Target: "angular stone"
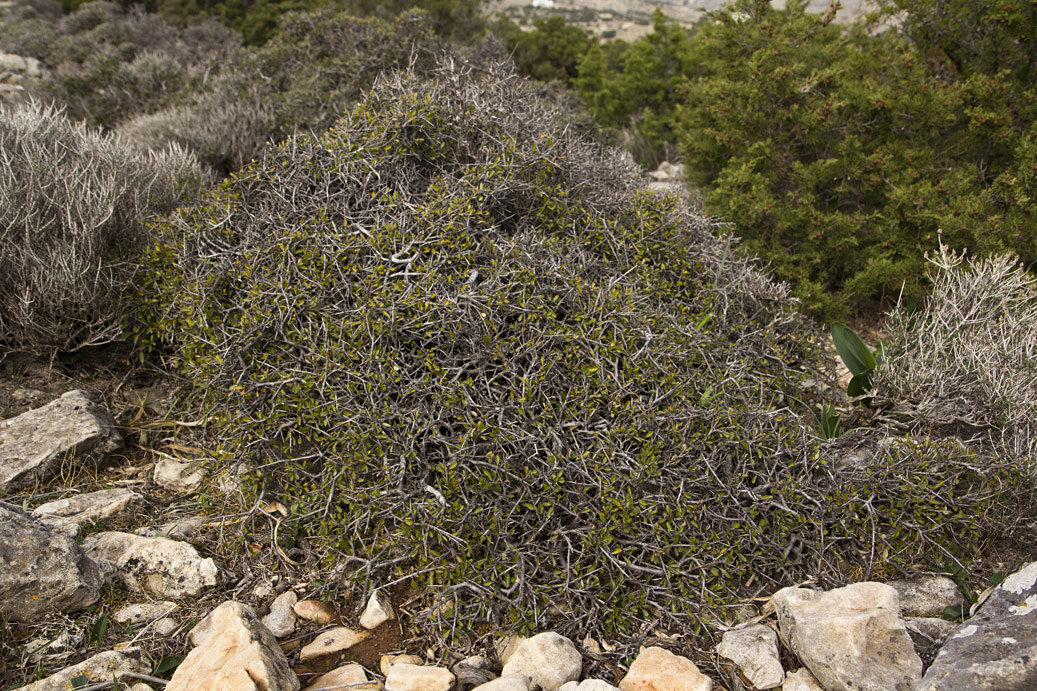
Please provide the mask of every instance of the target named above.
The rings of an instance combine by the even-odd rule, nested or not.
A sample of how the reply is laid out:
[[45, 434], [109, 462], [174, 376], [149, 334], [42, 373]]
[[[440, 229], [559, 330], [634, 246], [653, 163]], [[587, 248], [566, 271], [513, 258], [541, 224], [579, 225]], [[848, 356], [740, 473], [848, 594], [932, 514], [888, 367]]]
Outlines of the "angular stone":
[[406, 663], [416, 665], [420, 665], [424, 664], [423, 659], [415, 655], [407, 654], [387, 654], [381, 656], [379, 662], [379, 670], [384, 677], [393, 665], [401, 663]]
[[113, 613], [112, 619], [121, 625], [135, 625], [155, 621], [166, 616], [178, 607], [177, 603], [165, 601], [166, 602], [140, 603], [128, 605]]
[[956, 583], [946, 576], [924, 575], [919, 577], [888, 582], [898, 593], [901, 610], [904, 615], [923, 617], [940, 617], [947, 607], [962, 604], [963, 599]]
[[502, 666], [508, 663], [511, 657], [527, 639], [527, 637], [513, 634], [502, 636], [495, 641], [495, 649], [498, 658]]
[[196, 461], [190, 462], [183, 462], [168, 458], [160, 458], [156, 463], [153, 476], [155, 483], [164, 488], [180, 492], [192, 492], [200, 486], [206, 474], [204, 466], [201, 462]]
[[498, 678], [478, 686], [471, 691], [529, 691], [529, 678], [522, 674], [505, 674]]
[[8, 504], [0, 503], [0, 617], [16, 621], [38, 621], [41, 616], [54, 612], [72, 612], [86, 607], [97, 601], [105, 579], [101, 566], [87, 556], [73, 540], [51, 530], [23, 511]]
[[359, 622], [366, 629], [373, 630], [382, 624], [395, 619], [395, 615], [390, 598], [380, 590], [376, 590], [371, 593], [364, 611], [361, 616]]
[[468, 659], [454, 665], [451, 670], [455, 677], [455, 691], [468, 691], [491, 681], [497, 676], [488, 670], [488, 666], [476, 666], [468, 663], [469, 660], [473, 660], [475, 658], [466, 658]]
[[503, 674], [523, 674], [530, 678], [530, 691], [557, 691], [561, 685], [569, 681], [578, 680], [582, 669], [582, 656], [570, 640], [554, 632], [545, 632], [533, 636], [521, 643], [503, 667]]
[[450, 691], [455, 681], [454, 675], [448, 670], [440, 667], [400, 663], [392, 666], [387, 673], [385, 680], [385, 691]]
[[359, 631], [345, 627], [336, 627], [321, 633], [310, 643], [301, 649], [299, 657], [299, 664], [306, 665], [307, 670], [324, 671], [329, 670], [337, 665], [343, 653], [367, 639], [371, 633], [367, 631]]
[[132, 592], [143, 592], [158, 597], [176, 598], [199, 595], [207, 588], [217, 584], [218, 571], [212, 558], [203, 558], [191, 544], [160, 538], [150, 538], [122, 532], [102, 532], [88, 537], [83, 543], [83, 548], [87, 555], [97, 561], [106, 561], [112, 565], [119, 580]]
[[958, 625], [954, 622], [938, 618], [922, 617], [904, 617], [905, 625], [919, 655], [925, 660], [930, 652], [935, 655], [935, 648], [939, 646], [956, 630]]
[[84, 676], [88, 681], [86, 685], [107, 682], [113, 679], [121, 679], [126, 672], [147, 674], [151, 668], [142, 662], [139, 648], [121, 652], [109, 651], [93, 656], [82, 662], [67, 668], [51, 676], [23, 687], [18, 691], [63, 691], [74, 688], [72, 680]]
[[298, 599], [297, 594], [293, 591], [289, 590], [276, 597], [270, 607], [270, 613], [263, 617], [262, 622], [278, 639], [289, 635], [295, 631], [297, 616], [293, 608]]
[[13, 492], [48, 478], [58, 470], [62, 462], [67, 460], [77, 465], [96, 464], [125, 445], [109, 413], [92, 402], [84, 391], [72, 391], [44, 406], [0, 422], [0, 493]]
[[251, 608], [237, 602], [230, 601], [222, 604], [208, 615], [209, 625], [204, 645], [193, 649], [176, 670], [165, 691], [298, 691], [300, 685], [277, 641], [258, 620]]
[[769, 627], [764, 625], [754, 625], [743, 628], [729, 630], [724, 633], [721, 643], [717, 647], [717, 655], [732, 661], [736, 669], [752, 688], [763, 690], [777, 688], [783, 684], [785, 675], [780, 660], [777, 634]]
[[164, 617], [154, 622], [151, 626], [151, 630], [155, 633], [161, 636], [170, 636], [179, 628], [179, 624], [173, 617]]
[[374, 682], [369, 682], [366, 672], [362, 666], [354, 663], [337, 668], [319, 677], [306, 687], [304, 691], [320, 691], [330, 689], [335, 689], [342, 691], [344, 687], [349, 687], [347, 691], [358, 691], [362, 689], [366, 691], [373, 691], [378, 684]]
[[922, 691], [992, 690], [1011, 691], [1037, 688], [1037, 562], [1033, 562], [1004, 580], [993, 592], [976, 615], [959, 626], [943, 645], [918, 688]]
[[572, 681], [562, 685], [558, 691], [618, 691], [618, 688], [602, 680], [594, 679], [587, 679], [580, 682]]
[[922, 663], [914, 648], [901, 617], [898, 596], [892, 586], [865, 581], [827, 592], [820, 592], [797, 588], [785, 588], [774, 594], [773, 601], [783, 639], [827, 691], [897, 691], [913, 689], [921, 678]]
[[50, 519], [59, 519], [78, 525], [96, 522], [126, 512], [143, 504], [144, 500], [143, 496], [126, 488], [115, 488], [77, 495], [68, 498], [42, 504], [33, 510], [33, 515], [43, 521]]
[[825, 691], [810, 671], [806, 668], [801, 668], [793, 672], [786, 674], [785, 682], [782, 687], [782, 691]]
[[659, 647], [643, 647], [619, 685], [620, 691], [712, 691], [712, 681], [700, 672], [692, 661]]
[[293, 608], [297, 616], [308, 621], [311, 621], [320, 625], [325, 625], [334, 621], [337, 616], [337, 612], [333, 606], [327, 603], [311, 600], [304, 600], [296, 603]]

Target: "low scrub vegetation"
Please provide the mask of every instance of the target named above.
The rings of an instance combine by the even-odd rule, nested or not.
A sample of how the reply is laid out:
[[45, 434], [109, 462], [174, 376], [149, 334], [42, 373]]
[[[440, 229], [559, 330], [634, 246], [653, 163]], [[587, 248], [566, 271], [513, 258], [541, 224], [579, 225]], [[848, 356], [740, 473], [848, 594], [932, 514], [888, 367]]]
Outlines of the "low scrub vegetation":
[[201, 175], [194, 159], [176, 148], [160, 153], [137, 154], [119, 140], [69, 121], [61, 111], [34, 102], [0, 108], [0, 342], [5, 349], [49, 355], [122, 338], [121, 324], [129, 293], [130, 278], [145, 244], [144, 222], [150, 216], [170, 210]]
[[888, 400], [909, 406], [913, 419], [931, 429], [949, 430], [963, 437], [976, 436], [989, 440], [1000, 451], [1031, 462], [1037, 458], [1037, 281], [1020, 266], [1016, 258], [1008, 255], [968, 262], [941, 246], [941, 252], [932, 259], [935, 266], [932, 295], [920, 311], [898, 307], [887, 320], [892, 345], [883, 367], [877, 371], [878, 388]]
[[468, 641], [501, 622], [621, 636], [651, 623], [694, 633], [713, 607], [813, 576], [827, 584], [968, 551], [1019, 529], [1032, 503], [1024, 475], [1007, 464], [981, 459], [960, 444], [906, 440], [877, 443], [870, 463], [843, 463], [837, 446], [821, 446], [802, 426], [803, 377], [825, 365], [820, 335], [786, 293], [738, 255], [707, 219], [690, 214], [677, 197], [652, 194], [621, 154], [579, 134], [570, 114], [502, 67], [480, 70], [454, 60], [427, 77], [406, 72], [382, 81], [326, 134], [293, 136], [226, 181], [198, 207], [184, 208], [157, 226], [144, 293], [156, 298], [140, 327], [141, 341], [166, 352], [195, 386], [199, 403], [217, 418], [226, 456], [245, 462], [248, 502], [280, 502], [291, 510], [284, 533], [306, 540], [332, 589], [365, 577], [383, 583], [405, 579], [451, 600], [437, 615]]

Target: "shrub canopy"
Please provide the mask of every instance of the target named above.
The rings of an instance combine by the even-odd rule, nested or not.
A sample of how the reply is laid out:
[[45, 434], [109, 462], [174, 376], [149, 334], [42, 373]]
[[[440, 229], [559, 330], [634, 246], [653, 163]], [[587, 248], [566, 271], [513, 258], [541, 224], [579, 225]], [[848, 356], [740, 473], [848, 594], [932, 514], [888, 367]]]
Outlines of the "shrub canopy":
[[202, 205], [176, 213], [157, 228], [141, 340], [169, 347], [203, 403], [219, 419], [217, 433], [227, 455], [249, 464], [249, 496], [290, 506], [291, 533], [308, 539], [330, 589], [349, 579], [407, 580], [452, 594], [454, 606], [437, 610], [462, 632], [476, 635], [505, 620], [564, 631], [628, 635], [644, 622], [692, 632], [704, 607], [791, 583], [810, 573], [829, 585], [878, 567], [932, 557], [942, 545], [963, 549], [1016, 527], [1016, 501], [994, 504], [988, 483], [1019, 484], [1012, 471], [995, 465], [978, 474], [971, 454], [955, 445], [890, 444], [875, 453], [875, 464], [836, 471], [832, 454], [815, 447], [790, 404], [807, 395], [799, 379], [822, 362], [816, 330], [797, 313], [786, 291], [736, 255], [707, 219], [691, 215], [677, 197], [652, 195], [627, 158], [581, 135], [571, 115], [523, 80], [497, 67], [483, 74], [456, 60], [426, 78], [405, 72], [381, 82], [324, 136], [294, 136], [225, 182]]

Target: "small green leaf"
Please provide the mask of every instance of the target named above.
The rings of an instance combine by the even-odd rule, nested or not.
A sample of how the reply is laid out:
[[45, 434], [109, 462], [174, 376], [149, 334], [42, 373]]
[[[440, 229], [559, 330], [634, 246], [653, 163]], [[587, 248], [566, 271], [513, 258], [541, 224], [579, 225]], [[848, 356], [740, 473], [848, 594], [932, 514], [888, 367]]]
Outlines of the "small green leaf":
[[867, 394], [871, 388], [871, 377], [869, 372], [863, 374], [855, 375], [850, 381], [847, 386], [847, 392], [850, 397], [857, 397]]
[[822, 408], [820, 424], [823, 439], [832, 439], [837, 438], [842, 435], [841, 419], [839, 415], [831, 404], [826, 403]]
[[86, 675], [80, 675], [73, 677], [70, 681], [73, 689], [77, 689], [82, 688], [90, 684], [90, 678]]
[[165, 656], [158, 662], [153, 672], [153, 675], [158, 676], [170, 671], [175, 670], [185, 658], [187, 656], [182, 655], [178, 656]]
[[89, 644], [96, 647], [100, 647], [107, 629], [108, 623], [108, 616], [105, 614], [101, 614], [95, 621], [91, 629], [89, 637]]
[[839, 323], [832, 323], [832, 335], [837, 351], [849, 370], [856, 376], [869, 373], [876, 368], [877, 363], [872, 352], [859, 336], [851, 328]]

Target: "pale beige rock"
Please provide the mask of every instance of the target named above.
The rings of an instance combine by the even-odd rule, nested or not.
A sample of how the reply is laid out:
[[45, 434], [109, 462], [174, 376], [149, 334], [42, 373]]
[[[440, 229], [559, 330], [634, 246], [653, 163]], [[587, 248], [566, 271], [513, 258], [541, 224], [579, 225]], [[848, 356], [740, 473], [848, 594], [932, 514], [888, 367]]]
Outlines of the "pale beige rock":
[[424, 664], [424, 660], [419, 656], [408, 654], [385, 654], [380, 657], [379, 664], [379, 670], [384, 677], [393, 665], [401, 663], [406, 663], [416, 665], [420, 665]]
[[95, 464], [123, 447], [124, 443], [111, 416], [96, 404], [82, 391], [72, 391], [44, 406], [0, 422], [0, 493], [7, 493], [28, 487], [53, 475], [64, 461], [78, 465]]
[[78, 677], [86, 677], [89, 683], [100, 683], [122, 678], [125, 673], [132, 672], [147, 674], [151, 668], [141, 661], [141, 650], [131, 649], [123, 652], [108, 651], [91, 657], [80, 663], [67, 668], [49, 677], [20, 688], [19, 691], [63, 691], [73, 688], [72, 680]]
[[827, 592], [819, 592], [797, 588], [785, 588], [774, 594], [773, 600], [783, 640], [828, 691], [879, 691], [913, 689], [921, 679], [922, 663], [915, 651], [902, 619], [896, 590], [886, 584], [866, 582], [854, 584]]
[[105, 577], [102, 567], [93, 560], [70, 538], [53, 531], [19, 508], [0, 502], [0, 618], [17, 621], [38, 621], [41, 616], [51, 613], [76, 611], [92, 604], [98, 600]]
[[212, 558], [202, 558], [195, 548], [187, 543], [161, 538], [148, 538], [128, 533], [114, 532], [103, 532], [87, 537], [82, 544], [87, 555], [99, 562], [104, 561], [110, 563], [114, 569], [117, 577], [125, 587], [134, 592], [143, 592], [158, 597], [176, 598], [200, 595], [205, 589], [216, 585], [219, 573]]
[[529, 678], [522, 674], [505, 674], [498, 678], [475, 687], [472, 691], [529, 691]]
[[200, 486], [206, 474], [203, 463], [197, 461], [189, 462], [183, 462], [168, 458], [161, 458], [156, 462], [153, 477], [155, 483], [164, 488], [180, 492], [192, 492]]
[[380, 590], [376, 590], [371, 593], [364, 611], [359, 619], [359, 623], [366, 629], [372, 630], [385, 623], [395, 619], [395, 614], [389, 596]]
[[523, 642], [524, 643], [528, 637], [516, 635], [506, 635], [498, 638], [495, 642], [495, 649], [498, 659], [502, 665], [507, 664], [511, 657]]
[[570, 640], [554, 632], [545, 632], [533, 636], [520, 644], [503, 668], [503, 674], [523, 674], [530, 678], [530, 690], [555, 691], [563, 684], [569, 681], [578, 680], [582, 669], [582, 656]]
[[460, 664], [462, 664], [481, 670], [492, 670], [492, 662], [484, 656], [480, 655], [475, 655], [463, 659]]
[[186, 540], [198, 535], [203, 527], [207, 524], [208, 520], [200, 517], [178, 519], [158, 526], [145, 526], [135, 530], [134, 534], [146, 537], [160, 537], [175, 540]]
[[345, 627], [335, 627], [319, 634], [313, 641], [302, 648], [299, 657], [299, 663], [307, 663], [328, 658], [337, 659], [345, 651], [367, 639], [371, 634], [367, 631], [359, 631]]
[[581, 643], [585, 650], [594, 655], [602, 655], [603, 651], [601, 646], [597, 640], [591, 637], [586, 637]]
[[580, 682], [572, 681], [562, 685], [558, 691], [619, 691], [616, 687], [602, 680], [594, 679], [587, 679]]
[[293, 608], [297, 616], [308, 621], [311, 621], [320, 625], [325, 625], [330, 623], [336, 619], [337, 613], [334, 607], [328, 603], [312, 600], [303, 600], [296, 603]]
[[155, 633], [161, 636], [168, 636], [174, 633], [178, 629], [179, 625], [177, 621], [170, 617], [164, 617], [154, 622], [151, 626], [151, 630]]
[[730, 660], [742, 676], [756, 689], [770, 689], [780, 687], [784, 681], [784, 671], [781, 665], [777, 634], [769, 627], [764, 625], [755, 625], [742, 628], [725, 631], [721, 642], [717, 647], [717, 652], [720, 657]]
[[270, 613], [263, 617], [262, 622], [278, 639], [289, 635], [295, 631], [297, 616], [293, 608], [298, 599], [297, 595], [294, 591], [288, 590], [275, 598], [270, 607]]
[[791, 672], [786, 675], [785, 681], [782, 687], [782, 691], [825, 691], [810, 671], [806, 668], [801, 668], [793, 672]]
[[913, 578], [894, 581], [887, 583], [898, 592], [902, 614], [923, 617], [940, 617], [947, 607], [962, 604], [963, 599], [956, 583], [947, 576], [926, 575]]
[[153, 687], [147, 684], [142, 682], [138, 682], [129, 686], [129, 691], [154, 691]]
[[647, 647], [642, 649], [625, 676], [619, 683], [619, 691], [712, 691], [712, 681], [700, 672], [692, 661], [659, 647]]
[[319, 677], [306, 687], [305, 691], [317, 691], [339, 687], [336, 691], [345, 691], [340, 687], [349, 686], [351, 691], [356, 691], [360, 689], [368, 689], [369, 680], [363, 667], [358, 664], [348, 664], [333, 670]]
[[154, 621], [166, 616], [179, 607], [176, 603], [168, 601], [156, 602], [138, 603], [125, 606], [112, 614], [112, 620], [120, 624], [133, 625]]
[[298, 691], [300, 686], [276, 640], [260, 623], [251, 609], [245, 605], [232, 601], [223, 603], [208, 615], [209, 625], [204, 645], [194, 648], [176, 670], [165, 691]]
[[126, 488], [113, 488], [74, 496], [40, 505], [33, 510], [33, 515], [41, 520], [50, 519], [60, 519], [77, 525], [91, 523], [127, 512], [143, 504], [144, 500], [143, 496]]
[[35, 638], [22, 647], [22, 654], [24, 659], [35, 665], [42, 660], [64, 658], [68, 652], [79, 647], [85, 638], [81, 635], [73, 636], [71, 632], [66, 629], [53, 638]]
[[385, 678], [385, 691], [450, 691], [455, 679], [454, 675], [448, 670], [438, 666], [415, 665], [404, 663], [397, 663], [390, 668]]

